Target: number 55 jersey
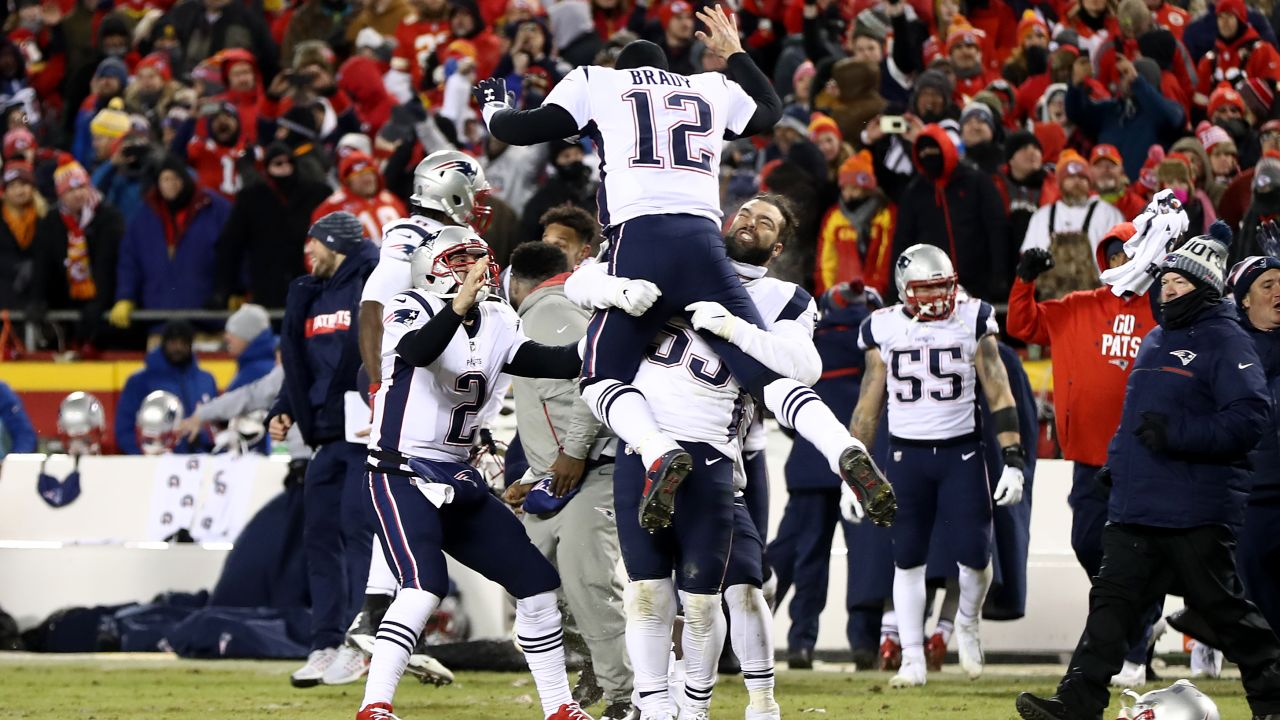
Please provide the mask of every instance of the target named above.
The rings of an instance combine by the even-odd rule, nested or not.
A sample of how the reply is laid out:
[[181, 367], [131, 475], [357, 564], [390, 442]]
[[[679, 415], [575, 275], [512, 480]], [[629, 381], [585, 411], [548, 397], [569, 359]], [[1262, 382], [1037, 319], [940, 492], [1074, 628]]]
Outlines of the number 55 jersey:
[[863, 321], [859, 334], [859, 347], [863, 350], [878, 348], [886, 365], [888, 425], [891, 436], [912, 440], [946, 440], [975, 432], [975, 396], [976, 374], [975, 359], [979, 339], [999, 332], [991, 304], [967, 297], [956, 301], [955, 310], [944, 320], [920, 321], [909, 315], [902, 304], [877, 310]]
[[404, 456], [434, 461], [467, 462], [479, 424], [478, 417], [492, 393], [498, 376], [526, 341], [515, 313], [505, 302], [489, 301], [478, 303], [438, 358], [426, 367], [414, 367], [396, 353], [397, 344], [408, 333], [422, 327], [451, 300], [415, 289], [394, 295], [384, 309], [383, 324], [381, 386], [376, 397], [368, 461], [371, 468], [403, 472], [413, 472], [403, 466]]

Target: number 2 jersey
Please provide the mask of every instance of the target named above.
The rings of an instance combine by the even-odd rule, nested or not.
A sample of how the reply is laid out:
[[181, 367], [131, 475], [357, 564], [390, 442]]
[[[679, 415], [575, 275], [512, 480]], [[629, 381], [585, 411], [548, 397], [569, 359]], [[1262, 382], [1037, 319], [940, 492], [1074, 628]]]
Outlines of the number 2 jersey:
[[522, 333], [517, 315], [505, 302], [478, 302], [475, 322], [459, 327], [441, 355], [427, 367], [413, 367], [396, 353], [397, 344], [407, 333], [422, 327], [451, 300], [417, 289], [394, 295], [384, 309], [382, 347], [381, 386], [376, 396], [369, 446], [371, 467], [403, 471], [398, 455], [430, 460], [466, 462], [479, 426], [479, 415], [491, 396], [499, 375], [527, 339]]
[[602, 160], [599, 208], [601, 225], [607, 226], [650, 214], [693, 214], [719, 222], [721, 218], [719, 174], [720, 156], [726, 130], [737, 134], [744, 129], [756, 110], [756, 102], [735, 82], [720, 73], [700, 73], [688, 76], [651, 68], [620, 70], [595, 66], [580, 66], [564, 77], [543, 101], [566, 109], [583, 132], [595, 142]]
[[976, 372], [975, 361], [979, 339], [999, 332], [992, 307], [988, 303], [975, 299], [958, 299], [952, 314], [944, 320], [920, 321], [909, 315], [901, 304], [877, 310], [863, 321], [859, 334], [859, 347], [863, 350], [878, 348], [886, 365], [888, 426], [891, 436], [913, 440], [946, 440], [975, 432]]

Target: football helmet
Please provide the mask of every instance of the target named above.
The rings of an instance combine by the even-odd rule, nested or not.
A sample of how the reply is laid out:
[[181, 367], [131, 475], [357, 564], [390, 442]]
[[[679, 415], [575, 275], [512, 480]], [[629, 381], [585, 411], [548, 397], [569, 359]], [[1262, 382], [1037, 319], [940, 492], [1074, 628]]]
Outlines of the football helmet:
[[469, 225], [479, 232], [484, 232], [492, 218], [492, 210], [485, 204], [491, 190], [481, 166], [474, 158], [457, 151], [439, 151], [429, 155], [419, 162], [414, 171], [410, 204], [426, 209], [440, 211], [460, 225]]
[[442, 297], [449, 298], [456, 296], [472, 265], [481, 257], [488, 257], [489, 261], [486, 282], [477, 297], [477, 303], [487, 298], [490, 290], [497, 290], [499, 286], [499, 268], [487, 243], [471, 229], [458, 226], [450, 226], [442, 229], [413, 252], [410, 258], [411, 277], [415, 288], [424, 289]]
[[956, 303], [958, 287], [958, 279], [951, 260], [947, 254], [937, 247], [926, 244], [917, 244], [908, 248], [900, 255], [895, 268], [895, 283], [900, 297], [913, 316], [923, 321], [940, 320], [950, 316]]
[[144, 455], [161, 455], [171, 450], [179, 441], [177, 426], [185, 416], [181, 401], [174, 393], [157, 389], [145, 397], [136, 415], [136, 435], [140, 449]]
[[1168, 688], [1158, 689], [1139, 696], [1135, 691], [1126, 689], [1122, 694], [1121, 707], [1117, 720], [1220, 720], [1220, 715], [1216, 704], [1187, 679], [1180, 679]]
[[99, 400], [93, 395], [85, 392], [77, 391], [66, 396], [60, 404], [57, 424], [58, 436], [65, 452], [72, 455], [96, 455], [101, 453], [101, 445], [106, 426], [104, 410]]

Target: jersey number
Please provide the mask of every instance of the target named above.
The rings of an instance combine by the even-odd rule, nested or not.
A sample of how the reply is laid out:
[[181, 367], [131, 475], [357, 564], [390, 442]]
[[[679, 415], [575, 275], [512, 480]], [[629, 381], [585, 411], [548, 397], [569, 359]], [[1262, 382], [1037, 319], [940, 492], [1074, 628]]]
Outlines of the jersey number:
[[461, 393], [475, 392], [473, 398], [456, 405], [451, 412], [449, 426], [445, 438], [446, 444], [468, 446], [472, 445], [478, 428], [473, 421], [481, 409], [487, 396], [487, 378], [482, 372], [467, 372], [455, 378], [454, 389]]
[[915, 374], [913, 366], [921, 365], [923, 357], [922, 349], [900, 350], [892, 350], [890, 359], [891, 371], [896, 380], [907, 385], [907, 390], [899, 390], [894, 394], [898, 401], [908, 403], [919, 401], [924, 395], [924, 380], [931, 377], [945, 383], [943, 387], [929, 390], [928, 395], [932, 400], [942, 402], [953, 401], [959, 398], [963, 388], [962, 377], [959, 373], [946, 371], [943, 367], [943, 356], [956, 360], [961, 360], [962, 351], [959, 346], [940, 348], [927, 348], [928, 360], [925, 379]]
[[[664, 106], [669, 110], [692, 111], [693, 119], [679, 122], [668, 128], [671, 167], [707, 173], [711, 173], [714, 153], [706, 147], [690, 149], [690, 138], [708, 137], [712, 130], [712, 107], [705, 98], [692, 93], [672, 93], [663, 99]], [[621, 96], [632, 105], [637, 131], [636, 154], [629, 162], [629, 167], [643, 167], [662, 168], [667, 167], [667, 161], [657, 155], [655, 140], [655, 125], [652, 95], [648, 90], [634, 89]]]
[[709, 371], [709, 360], [690, 353], [691, 340], [686, 331], [665, 328], [660, 331], [656, 344], [652, 346], [647, 356], [648, 361], [666, 367], [672, 367], [684, 364], [692, 377], [696, 380], [712, 387], [724, 387], [731, 378], [731, 371], [721, 360], [714, 373]]

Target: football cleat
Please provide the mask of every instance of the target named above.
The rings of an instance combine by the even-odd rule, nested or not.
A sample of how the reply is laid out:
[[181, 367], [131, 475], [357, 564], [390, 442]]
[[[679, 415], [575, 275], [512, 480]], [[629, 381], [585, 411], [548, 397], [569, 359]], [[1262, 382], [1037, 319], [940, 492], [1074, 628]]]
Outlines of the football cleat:
[[889, 681], [890, 688], [897, 688], [918, 687], [926, 684], [927, 676], [926, 664], [921, 660], [916, 660], [909, 657], [904, 657], [899, 671]]
[[321, 681], [323, 685], [342, 685], [355, 682], [364, 676], [368, 669], [369, 661], [360, 651], [350, 646], [345, 645], [339, 648], [333, 661], [323, 673]]
[[1191, 674], [1192, 678], [1218, 678], [1221, 674], [1223, 663], [1223, 654], [1214, 648], [1202, 642], [1192, 640], [1192, 645], [1190, 658]]
[[970, 679], [976, 679], [982, 675], [984, 664], [984, 656], [981, 644], [978, 621], [976, 619], [971, 622], [962, 622], [958, 619], [955, 625], [955, 634], [960, 666]]
[[1110, 683], [1113, 687], [1124, 688], [1133, 688], [1143, 686], [1146, 682], [1146, 668], [1145, 664], [1134, 663], [1126, 660], [1119, 672], [1111, 677]]
[[859, 446], [851, 446], [841, 454], [838, 465], [842, 480], [852, 489], [868, 515], [876, 525], [884, 527], [892, 526], [896, 512], [896, 500], [892, 487], [865, 449]]
[[890, 637], [886, 637], [882, 642], [879, 651], [879, 669], [882, 671], [895, 671], [900, 668], [902, 660], [902, 649], [900, 643], [896, 638]]
[[291, 674], [290, 681], [293, 686], [299, 688], [313, 687], [321, 684], [324, 674], [337, 658], [338, 652], [337, 648], [324, 648], [311, 651], [304, 666]]
[[581, 707], [590, 707], [600, 701], [604, 695], [603, 689], [598, 683], [592, 664], [588, 662], [583, 665], [577, 682], [572, 689], [572, 697]]
[[358, 651], [367, 658], [371, 658], [376, 637], [377, 626], [373, 623], [369, 611], [361, 610], [356, 616], [347, 632], [344, 642], [348, 646]]
[[745, 709], [745, 720], [781, 720], [781, 710], [775, 701], [768, 710], [757, 710], [750, 706]]
[[394, 715], [392, 705], [387, 703], [373, 703], [364, 707], [357, 713], [356, 720], [401, 720], [398, 716]]
[[1056, 697], [1042, 698], [1023, 691], [1016, 699], [1016, 708], [1019, 715], [1023, 720], [1070, 720], [1071, 716], [1065, 704]]
[[623, 700], [609, 704], [600, 716], [599, 720], [639, 720], [640, 716], [640, 711], [629, 701]]
[[545, 720], [593, 720], [590, 715], [583, 711], [577, 702], [571, 702], [560, 706], [558, 710]]
[[406, 669], [407, 673], [417, 678], [421, 684], [439, 687], [452, 684], [454, 680], [454, 675], [449, 669], [433, 657], [421, 651], [424, 645], [420, 642], [414, 653], [410, 655]]
[[935, 632], [930, 638], [926, 644], [925, 651], [927, 670], [935, 672], [941, 671], [944, 664], [947, 648], [947, 644], [940, 632]]
[[645, 484], [639, 511], [639, 522], [641, 527], [651, 532], [671, 526], [674, 511], [675, 494], [680, 484], [693, 468], [692, 456], [682, 449], [676, 448], [665, 453], [656, 460], [646, 473]]

